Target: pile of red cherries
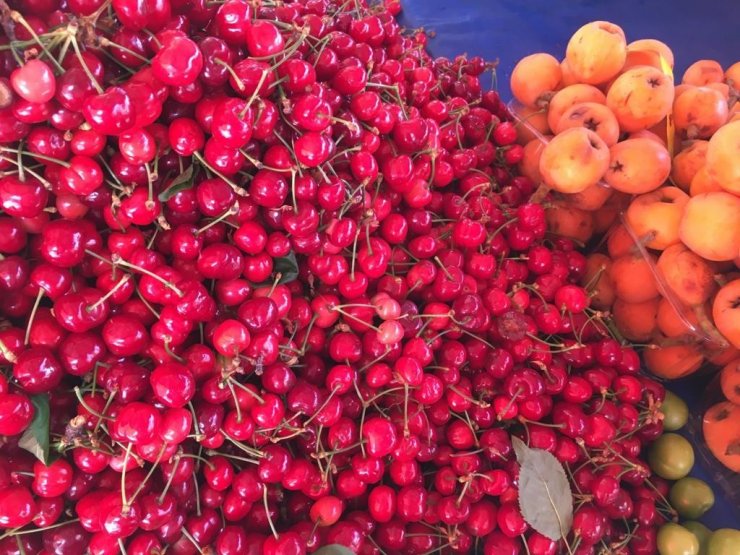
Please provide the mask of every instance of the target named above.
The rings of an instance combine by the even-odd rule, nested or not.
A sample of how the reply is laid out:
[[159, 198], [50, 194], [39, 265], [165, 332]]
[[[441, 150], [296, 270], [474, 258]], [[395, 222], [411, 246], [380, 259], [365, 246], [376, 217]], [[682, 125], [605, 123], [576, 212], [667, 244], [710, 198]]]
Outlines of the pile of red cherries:
[[[544, 207], [528, 201], [536, 185], [513, 171], [522, 154], [515, 127], [496, 92], [484, 90], [492, 68], [479, 58], [433, 59], [425, 50], [426, 34], [399, 27], [399, 1], [331, 0], [264, 1], [225, 0], [0, 0], [0, 554], [299, 555], [336, 543], [362, 555], [456, 553], [555, 555], [569, 550], [573, 555], [655, 553], [655, 527], [664, 520], [666, 483], [651, 475], [640, 453], [663, 430], [657, 412], [664, 388], [642, 375], [637, 354], [611, 337], [605, 315], [592, 309], [582, 279], [586, 260], [570, 240], [548, 234]], [[556, 542], [533, 529], [520, 513], [512, 435], [555, 455], [571, 478], [576, 515], [569, 536]]]

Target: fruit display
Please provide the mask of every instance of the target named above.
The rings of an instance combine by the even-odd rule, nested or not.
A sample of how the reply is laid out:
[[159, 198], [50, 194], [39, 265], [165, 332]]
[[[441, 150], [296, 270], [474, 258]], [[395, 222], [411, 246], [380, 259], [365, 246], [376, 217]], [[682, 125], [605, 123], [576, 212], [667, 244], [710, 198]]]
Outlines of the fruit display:
[[[644, 372], [619, 313], [659, 311], [663, 291], [643, 250], [667, 252], [679, 260], [725, 255], [732, 238], [707, 243], [693, 231], [707, 210], [717, 211], [718, 225], [731, 230], [733, 213], [715, 199], [695, 205], [679, 187], [662, 187], [675, 165], [669, 144], [647, 130], [675, 111], [676, 86], [663, 66], [671, 51], [653, 40], [627, 44], [618, 25], [596, 21], [577, 30], [562, 61], [543, 53], [524, 58], [512, 75], [512, 92], [531, 112], [526, 126], [482, 80], [495, 66], [478, 57], [433, 58], [426, 50], [427, 34], [401, 29], [399, 0], [357, 1], [0, 0], [0, 554], [247, 555], [357, 554], [620, 555], [729, 554], [738, 541], [734, 529], [707, 532], [678, 520], [701, 518], [715, 501], [710, 486], [687, 476], [696, 462], [692, 445], [678, 432], [689, 418], [684, 402]], [[722, 193], [734, 198], [733, 131], [710, 107], [733, 87], [689, 87], [675, 127], [709, 142], [686, 161], [706, 168], [706, 183], [728, 182]], [[609, 227], [629, 194], [659, 196], [632, 200], [636, 221], [666, 222], [647, 241], [627, 223], [614, 253], [587, 256], [581, 246]], [[691, 307], [733, 341], [733, 280], [718, 291], [693, 291]], [[729, 435], [723, 412], [706, 432], [721, 451]], [[646, 350], [683, 363], [691, 343]], [[688, 115], [696, 103], [708, 107], [700, 123]], [[723, 384], [734, 398], [737, 379], [730, 371]], [[706, 64], [687, 71], [703, 80]], [[711, 311], [699, 312], [716, 292]], [[542, 141], [553, 121], [553, 140]]]
[[548, 54], [534, 54], [519, 61], [512, 74], [511, 89], [518, 104], [513, 107], [528, 132], [519, 136], [524, 148], [520, 171], [542, 186], [537, 196], [551, 195], [552, 201], [548, 216], [551, 231], [589, 245], [605, 237], [589, 256], [589, 270], [582, 283], [594, 292], [595, 307], [611, 312], [624, 339], [650, 345], [644, 356], [647, 367], [660, 378], [674, 379], [694, 373], [707, 362], [721, 366], [740, 353], [740, 324], [736, 306], [740, 288], [737, 278], [740, 259], [740, 168], [737, 162], [740, 151], [740, 103], [740, 62], [724, 69], [714, 60], [699, 60], [687, 68], [679, 82], [673, 83], [673, 54], [667, 44], [651, 39], [628, 42], [621, 27], [599, 20], [583, 26], [570, 39], [562, 62]]

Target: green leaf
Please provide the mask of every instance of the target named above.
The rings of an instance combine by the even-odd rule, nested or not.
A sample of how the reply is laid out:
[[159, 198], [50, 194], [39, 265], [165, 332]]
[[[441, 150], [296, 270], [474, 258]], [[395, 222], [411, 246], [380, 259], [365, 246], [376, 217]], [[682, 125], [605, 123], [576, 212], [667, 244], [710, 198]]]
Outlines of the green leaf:
[[331, 544], [323, 547], [314, 552], [314, 555], [353, 555], [354, 552], [348, 548], [342, 545], [338, 544]]
[[193, 186], [194, 167], [192, 164], [180, 174], [174, 178], [170, 184], [170, 186], [159, 194], [158, 198], [161, 202], [165, 202], [181, 191], [189, 189]]
[[299, 271], [295, 254], [291, 252], [286, 256], [273, 259], [273, 269], [274, 273], [280, 273], [281, 277], [278, 281], [279, 284], [289, 283], [297, 279]]
[[533, 529], [554, 541], [565, 538], [571, 529], [573, 520], [573, 497], [567, 477], [561, 463], [550, 453], [544, 450], [530, 448], [517, 437], [512, 437], [512, 444], [520, 466], [518, 491], [520, 510], [525, 520]]
[[48, 464], [49, 460], [49, 427], [50, 415], [48, 397], [45, 393], [32, 396], [30, 399], [34, 407], [34, 417], [28, 428], [25, 430], [18, 443], [19, 447], [30, 452], [44, 464]]

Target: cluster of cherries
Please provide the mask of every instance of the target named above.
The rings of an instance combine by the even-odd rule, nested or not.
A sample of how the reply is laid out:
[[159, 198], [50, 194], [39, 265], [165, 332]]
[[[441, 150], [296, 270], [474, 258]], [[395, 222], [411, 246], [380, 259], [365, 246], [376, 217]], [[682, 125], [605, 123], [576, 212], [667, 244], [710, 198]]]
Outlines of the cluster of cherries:
[[[652, 476], [640, 456], [645, 444], [659, 435], [662, 387], [641, 375], [637, 354], [610, 337], [602, 314], [589, 308], [589, 295], [579, 283], [586, 261], [569, 240], [547, 235], [544, 207], [527, 202], [535, 184], [511, 171], [523, 153], [498, 94], [482, 90], [487, 65], [479, 58], [431, 59], [422, 32], [404, 33], [395, 19], [400, 4], [329, 0], [268, 1], [142, 0], [0, 0], [0, 369], [0, 554], [299, 555], [338, 543], [361, 555], [455, 553], [555, 555], [568, 548], [573, 555], [655, 553], [655, 529], [663, 519], [665, 484]], [[569, 538], [555, 541], [533, 530], [520, 513], [512, 435], [556, 455], [571, 476], [576, 511]], [[52, 452], [45, 464], [40, 433], [48, 423]]]

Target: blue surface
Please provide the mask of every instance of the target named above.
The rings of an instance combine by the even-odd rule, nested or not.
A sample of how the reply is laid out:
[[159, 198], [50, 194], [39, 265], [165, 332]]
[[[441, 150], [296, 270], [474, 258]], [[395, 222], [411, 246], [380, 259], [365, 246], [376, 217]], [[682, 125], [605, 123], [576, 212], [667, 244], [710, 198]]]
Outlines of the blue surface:
[[622, 26], [629, 41], [645, 38], [659, 39], [669, 44], [675, 55], [676, 72], [679, 78], [685, 68], [698, 59], [713, 58], [725, 66], [740, 60], [740, 1], [731, 0], [402, 0], [404, 25], [411, 28], [420, 27], [435, 31], [437, 36], [428, 43], [434, 55], [453, 57], [458, 54], [479, 55], [489, 60], [500, 59], [498, 73], [500, 93], [508, 99], [508, 83], [511, 70], [518, 59], [535, 52], [549, 52], [562, 60], [569, 36], [583, 24], [593, 20], [607, 20]]
[[[570, 36], [580, 25], [593, 20], [606, 20], [619, 24], [624, 30], [629, 41], [645, 38], [656, 38], [669, 44], [675, 54], [675, 73], [679, 79], [686, 67], [698, 59], [714, 58], [726, 67], [740, 59], [740, 1], [734, 0], [426, 0], [402, 0], [403, 10], [402, 21], [407, 28], [422, 27], [437, 34], [428, 43], [433, 55], [452, 57], [462, 53], [481, 56], [488, 60], [500, 60], [497, 72], [499, 93], [509, 99], [508, 82], [511, 71], [517, 60], [534, 52], [548, 52], [561, 59]], [[721, 496], [716, 485], [717, 503], [701, 520], [712, 529], [724, 527], [740, 528], [740, 509]], [[700, 396], [706, 385], [707, 377], [696, 377], [671, 386], [696, 412]], [[691, 475], [713, 482], [697, 456], [697, 463]]]

